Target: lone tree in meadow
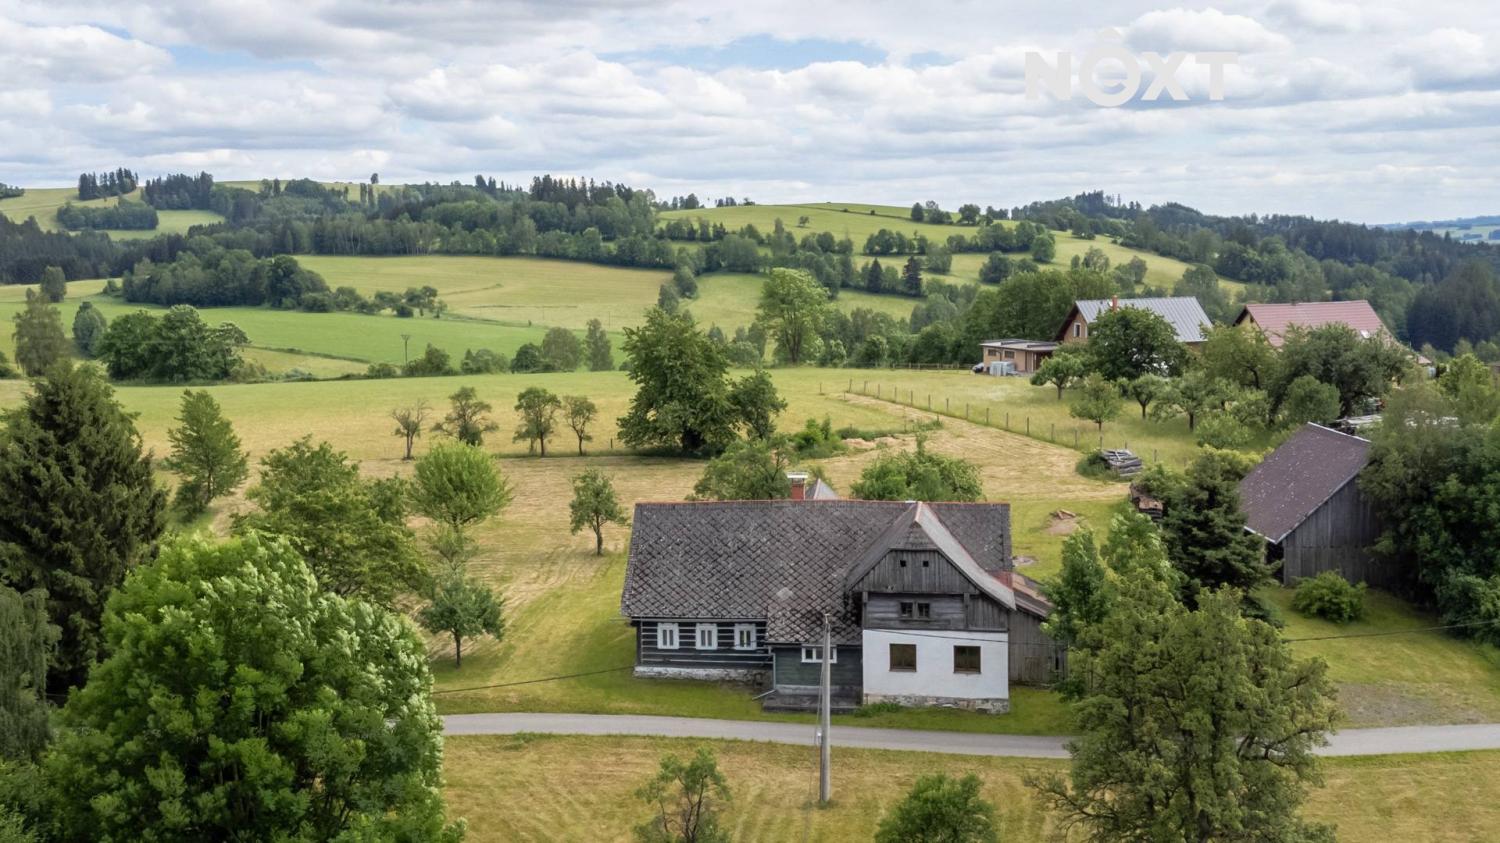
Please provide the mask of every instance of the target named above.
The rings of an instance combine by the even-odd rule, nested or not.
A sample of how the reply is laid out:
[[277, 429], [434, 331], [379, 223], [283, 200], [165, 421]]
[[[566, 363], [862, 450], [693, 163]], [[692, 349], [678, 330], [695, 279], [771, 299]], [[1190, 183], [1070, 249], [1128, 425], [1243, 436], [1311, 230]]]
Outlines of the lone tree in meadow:
[[62, 631], [58, 649], [48, 665], [48, 693], [60, 694], [81, 683], [104, 649], [99, 625], [107, 600], [133, 567], [151, 558], [165, 525], [166, 494], [155, 482], [151, 457], [144, 451], [131, 417], [117, 403], [110, 388], [95, 368], [59, 363], [33, 385], [21, 406], [6, 413], [0, 440], [0, 570], [0, 580], [21, 593], [45, 589], [49, 620]]
[[421, 436], [422, 430], [431, 408], [425, 400], [420, 400], [414, 405], [391, 410], [391, 419], [397, 423], [392, 435], [404, 438], [405, 447], [403, 461], [413, 460], [414, 441]]
[[448, 635], [453, 639], [455, 650], [455, 668], [461, 668], [463, 642], [486, 634], [499, 641], [504, 635], [503, 602], [490, 587], [467, 575], [466, 564], [448, 564], [438, 574], [429, 603], [418, 611], [417, 618], [422, 627], [430, 633]]
[[433, 427], [434, 432], [446, 434], [466, 445], [482, 446], [484, 434], [498, 429], [498, 424], [491, 421], [488, 414], [493, 410], [492, 405], [479, 399], [475, 388], [466, 386], [461, 388], [449, 397], [451, 405], [448, 415]]
[[260, 462], [260, 480], [246, 495], [259, 509], [234, 518], [234, 531], [243, 536], [251, 531], [282, 536], [301, 554], [324, 590], [343, 596], [357, 596], [381, 605], [388, 605], [396, 595], [416, 588], [422, 583], [422, 566], [412, 531], [407, 526], [406, 483], [398, 478], [371, 480], [361, 478], [358, 465], [325, 441], [314, 445], [308, 436], [269, 453]]
[[961, 778], [951, 778], [944, 774], [921, 776], [905, 797], [893, 807], [880, 822], [874, 838], [875, 843], [999, 843], [994, 806], [980, 796], [981, 780], [972, 773]]
[[1122, 403], [1118, 388], [1099, 374], [1094, 373], [1086, 377], [1079, 386], [1078, 393], [1069, 408], [1070, 416], [1094, 422], [1101, 433], [1103, 423], [1118, 416]]
[[596, 318], [588, 321], [584, 343], [588, 365], [591, 371], [609, 371], [615, 368], [612, 353], [611, 342], [600, 320]]
[[220, 543], [180, 538], [132, 576], [109, 603], [103, 622], [107, 656], [62, 711], [63, 730], [43, 769], [50, 796], [68, 808], [54, 812], [62, 840], [360, 839], [458, 841], [463, 827], [447, 824], [441, 793], [441, 723], [430, 700], [431, 681], [424, 643], [398, 615], [359, 600], [326, 594], [295, 550], [280, 540], [256, 536]]
[[517, 402], [514, 408], [518, 415], [519, 422], [512, 441], [528, 443], [528, 452], [536, 452], [539, 446], [541, 456], [546, 457], [546, 440], [556, 430], [556, 415], [563, 404], [556, 395], [541, 387], [529, 387], [517, 396]]
[[183, 479], [176, 492], [176, 504], [189, 513], [203, 512], [212, 500], [230, 492], [248, 477], [247, 459], [231, 423], [223, 416], [219, 405], [206, 390], [186, 390], [183, 395], [178, 427], [168, 430], [172, 448], [170, 457], [164, 461], [167, 466], [181, 475]]
[[629, 374], [638, 387], [627, 412], [618, 422], [621, 439], [628, 447], [643, 448], [669, 446], [691, 453], [719, 451], [735, 438], [735, 415], [728, 398], [727, 362], [722, 349], [697, 328], [690, 316], [651, 309], [642, 325], [625, 329], [624, 349], [630, 361]]
[[45, 296], [27, 289], [25, 307], [13, 316], [16, 362], [27, 377], [38, 377], [55, 363], [66, 358], [68, 354], [68, 341], [64, 333], [59, 312]]
[[582, 396], [565, 396], [561, 399], [564, 418], [577, 437], [579, 456], [584, 455], [584, 442], [592, 440], [592, 436], [586, 431], [596, 418], [598, 413], [596, 405], [589, 398]]
[[1088, 364], [1083, 354], [1075, 352], [1059, 352], [1043, 361], [1031, 377], [1030, 382], [1035, 386], [1052, 385], [1057, 389], [1057, 398], [1061, 402], [1065, 391], [1088, 373]]
[[107, 320], [92, 302], [85, 301], [80, 304], [73, 321], [72, 328], [74, 344], [79, 353], [89, 358], [95, 357], [108, 327]]
[[730, 843], [730, 835], [718, 825], [723, 806], [732, 797], [724, 775], [719, 771], [714, 753], [708, 747], [700, 747], [691, 759], [686, 762], [674, 755], [663, 756], [657, 773], [636, 791], [636, 797], [652, 806], [653, 816], [634, 830], [638, 843]]
[[47, 301], [54, 304], [62, 302], [66, 296], [67, 287], [66, 278], [63, 270], [56, 266], [48, 266], [43, 271], [39, 286], [40, 291]]
[[574, 535], [586, 528], [592, 531], [596, 539], [596, 555], [603, 555], [603, 529], [608, 524], [626, 525], [628, 520], [619, 501], [611, 480], [598, 467], [590, 467], [573, 480], [574, 496], [570, 503], [571, 531]]
[[788, 364], [795, 365], [805, 361], [816, 342], [829, 308], [827, 290], [803, 270], [771, 269], [763, 284], [755, 321], [776, 341], [776, 354]]
[[439, 443], [416, 462], [410, 494], [414, 510], [435, 522], [454, 530], [464, 530], [495, 515], [512, 501], [512, 490], [500, 473], [493, 458], [478, 447], [459, 443]]

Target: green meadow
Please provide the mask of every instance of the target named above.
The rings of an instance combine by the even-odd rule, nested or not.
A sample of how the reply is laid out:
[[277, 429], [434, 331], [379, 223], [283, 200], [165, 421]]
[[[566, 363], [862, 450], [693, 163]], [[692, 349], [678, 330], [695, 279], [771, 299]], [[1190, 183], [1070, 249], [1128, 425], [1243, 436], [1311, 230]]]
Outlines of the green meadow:
[[[23, 196], [0, 199], [0, 213], [15, 222], [21, 222], [33, 216], [43, 230], [62, 230], [56, 215], [58, 209], [68, 203], [89, 207], [107, 207], [119, 203], [120, 197], [81, 201], [77, 200], [77, 187], [60, 188], [28, 188]], [[155, 230], [101, 230], [115, 239], [141, 239], [167, 233], [186, 233], [191, 226], [221, 222], [223, 218], [214, 212], [197, 210], [169, 210], [158, 212], [159, 224]], [[123, 198], [141, 202], [142, 191], [138, 189]]]

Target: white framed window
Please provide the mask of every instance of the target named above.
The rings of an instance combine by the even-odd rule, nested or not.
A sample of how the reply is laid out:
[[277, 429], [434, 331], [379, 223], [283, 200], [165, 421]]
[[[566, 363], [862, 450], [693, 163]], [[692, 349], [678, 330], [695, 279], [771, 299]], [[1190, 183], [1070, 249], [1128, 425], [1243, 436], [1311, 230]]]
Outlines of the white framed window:
[[741, 623], [735, 625], [735, 639], [734, 650], [755, 650], [758, 646], [756, 625], [752, 623]]
[[[821, 663], [822, 659], [822, 647], [809, 645], [801, 647], [801, 659], [802, 663]], [[833, 647], [830, 652], [829, 663], [837, 663], [837, 648]]]
[[696, 628], [695, 648], [701, 650], [712, 650], [717, 649], [717, 624], [711, 623], [697, 623]]
[[679, 648], [679, 625], [674, 622], [658, 622], [657, 627], [657, 648], [665, 650], [674, 650]]
[[1082, 333], [1082, 325], [1075, 322], [1072, 327], [1072, 331], [1073, 337], [1077, 338], [1081, 337]]

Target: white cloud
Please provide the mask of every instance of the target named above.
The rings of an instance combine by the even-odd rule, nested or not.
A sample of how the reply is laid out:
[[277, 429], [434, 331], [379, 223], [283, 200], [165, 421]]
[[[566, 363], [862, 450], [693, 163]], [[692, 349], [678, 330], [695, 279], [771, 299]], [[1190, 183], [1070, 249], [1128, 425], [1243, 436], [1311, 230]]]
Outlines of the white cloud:
[[1213, 8], [1198, 10], [1175, 8], [1168, 10], [1153, 10], [1135, 19], [1124, 31], [1127, 41], [1137, 49], [1158, 51], [1164, 53], [1175, 51], [1213, 51], [1247, 53], [1283, 50], [1292, 46], [1289, 39], [1268, 29], [1253, 18], [1225, 13]]
[[92, 25], [30, 26], [0, 17], [0, 43], [6, 44], [5, 72], [8, 78], [28, 77], [53, 82], [97, 82], [119, 80], [146, 74], [169, 63], [171, 57], [165, 50], [138, 40], [121, 37]]

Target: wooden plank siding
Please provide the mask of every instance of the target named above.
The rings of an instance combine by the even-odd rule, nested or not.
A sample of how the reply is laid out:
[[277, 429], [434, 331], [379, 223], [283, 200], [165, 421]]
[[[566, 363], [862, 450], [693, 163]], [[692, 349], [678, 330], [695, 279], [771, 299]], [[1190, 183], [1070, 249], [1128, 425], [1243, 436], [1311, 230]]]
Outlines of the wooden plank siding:
[[[796, 692], [806, 692], [808, 688], [816, 691], [821, 682], [821, 663], [802, 663], [800, 646], [778, 646], [774, 648], [774, 667], [772, 679], [777, 690]], [[858, 692], [863, 684], [862, 647], [845, 645], [835, 647], [837, 661], [830, 665], [831, 681], [836, 693]]]
[[675, 649], [662, 649], [657, 646], [657, 621], [637, 621], [637, 664], [662, 667], [743, 669], [765, 669], [771, 665], [771, 652], [765, 642], [766, 624], [762, 621], [754, 621], [757, 631], [757, 647], [753, 650], [738, 650], [734, 649], [736, 621], [700, 621], [717, 624], [716, 650], [701, 650], [696, 648], [696, 620], [674, 621], [679, 624], [679, 647]]
[[852, 586], [857, 591], [914, 594], [958, 594], [978, 593], [978, 589], [941, 553], [935, 550], [891, 551]]
[[1282, 561], [1281, 577], [1284, 585], [1294, 585], [1297, 579], [1311, 577], [1328, 570], [1337, 571], [1350, 582], [1363, 582], [1382, 587], [1393, 585], [1399, 572], [1388, 562], [1377, 557], [1371, 550], [1381, 534], [1381, 526], [1370, 502], [1358, 487], [1358, 480], [1351, 480], [1284, 538], [1274, 553], [1279, 553]]
[[1009, 653], [1009, 678], [1012, 683], [1032, 685], [1049, 685], [1066, 676], [1067, 662], [1066, 647], [1059, 644], [1045, 634], [1041, 627], [1043, 620], [1025, 612], [1013, 612], [1008, 635]]

